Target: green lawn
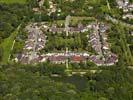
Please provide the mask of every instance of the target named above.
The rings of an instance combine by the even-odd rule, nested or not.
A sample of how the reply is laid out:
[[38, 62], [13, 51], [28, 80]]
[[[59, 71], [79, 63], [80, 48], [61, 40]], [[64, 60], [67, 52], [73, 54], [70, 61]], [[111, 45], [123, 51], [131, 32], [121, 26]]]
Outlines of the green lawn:
[[[70, 21], [71, 19], [70, 23], [73, 25], [77, 24], [78, 23], [83, 20], [88, 20], [93, 21], [97, 20], [93, 17], [76, 17], [78, 16], [74, 17], [76, 16], [71, 16]], [[55, 22], [53, 23], [60, 24], [58, 25], [65, 23], [65, 20], [55, 20]]]
[[5, 3], [9, 4], [16, 3], [24, 4], [28, 1], [26, 0], [0, 0], [0, 3]]
[[13, 42], [18, 33], [18, 31], [21, 25], [19, 25], [17, 29], [12, 33], [10, 37], [6, 38], [0, 45], [0, 49], [1, 47], [3, 49], [3, 53], [2, 62], [4, 64], [8, 62], [9, 55], [10, 55]]

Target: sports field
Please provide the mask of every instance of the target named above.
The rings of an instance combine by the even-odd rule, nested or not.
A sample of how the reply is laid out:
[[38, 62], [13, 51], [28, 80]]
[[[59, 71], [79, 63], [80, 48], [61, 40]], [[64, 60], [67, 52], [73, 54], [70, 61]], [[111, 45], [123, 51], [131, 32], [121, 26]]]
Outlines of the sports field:
[[24, 4], [28, 1], [26, 0], [0, 0], [0, 3], [4, 3], [8, 4], [17, 3]]

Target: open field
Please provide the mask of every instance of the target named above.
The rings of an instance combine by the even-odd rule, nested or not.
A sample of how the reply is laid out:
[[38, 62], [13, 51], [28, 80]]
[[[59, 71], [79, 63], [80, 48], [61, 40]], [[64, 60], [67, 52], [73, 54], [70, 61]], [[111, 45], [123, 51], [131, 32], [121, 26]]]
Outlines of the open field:
[[2, 44], [0, 44], [0, 48], [4, 49], [3, 50], [2, 63], [4, 64], [8, 62], [10, 54], [11, 54], [11, 50], [14, 40], [18, 33], [18, 31], [21, 25], [19, 25], [17, 29], [12, 33], [10, 37], [6, 38]]
[[24, 4], [28, 1], [26, 0], [0, 0], [0, 3], [4, 3], [8, 4], [17, 3]]

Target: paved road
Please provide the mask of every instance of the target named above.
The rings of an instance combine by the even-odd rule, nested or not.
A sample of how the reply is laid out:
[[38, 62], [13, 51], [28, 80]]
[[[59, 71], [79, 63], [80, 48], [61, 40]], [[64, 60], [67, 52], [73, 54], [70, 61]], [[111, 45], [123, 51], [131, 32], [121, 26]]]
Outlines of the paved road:
[[108, 0], [106, 0], [107, 4], [108, 10], [111, 10], [111, 8]]
[[66, 18], [65, 22], [65, 26], [66, 36], [68, 36], [69, 26], [69, 24], [71, 16], [69, 14]]

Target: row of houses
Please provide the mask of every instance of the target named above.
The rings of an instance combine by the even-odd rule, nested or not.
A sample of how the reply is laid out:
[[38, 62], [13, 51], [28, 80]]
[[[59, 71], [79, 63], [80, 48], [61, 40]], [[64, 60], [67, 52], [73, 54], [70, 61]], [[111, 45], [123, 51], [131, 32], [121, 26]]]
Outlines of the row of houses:
[[[80, 23], [75, 27], [70, 27], [72, 26], [68, 27], [68, 32], [71, 33], [76, 33], [83, 32], [87, 31], [87, 28], [83, 26], [84, 25]], [[56, 23], [55, 25], [54, 23], [50, 28], [49, 26], [49, 31], [53, 33], [58, 33], [56, 32], [60, 33], [64, 33], [66, 31], [65, 27], [57, 27]]]
[[132, 10], [133, 12], [133, 3], [129, 3], [129, 0], [116, 0], [118, 7], [118, 8], [123, 10], [124, 14], [122, 17], [124, 19], [128, 19], [126, 18], [133, 19]]
[[104, 65], [108, 66], [113, 65], [118, 61], [117, 58], [117, 56], [110, 51], [109, 44], [107, 42], [107, 36], [108, 34], [106, 32], [108, 28], [108, 26], [102, 23], [95, 23], [97, 24], [93, 24], [92, 27], [93, 32], [90, 34], [89, 35], [89, 41], [92, 46], [92, 48], [96, 51], [97, 55], [91, 55], [89, 58], [89, 60], [93, 62], [98, 66]]
[[[57, 24], [48, 25], [47, 23], [43, 22], [39, 23], [34, 23], [31, 25], [36, 26], [40, 29], [46, 32], [51, 32], [55, 34], [56, 33], [65, 33], [66, 32], [66, 28], [62, 26], [63, 27], [58, 27]], [[75, 33], [85, 32], [89, 30], [87, 29], [90, 29], [90, 25], [88, 25], [84, 26], [84, 25], [80, 23], [76, 26], [72, 26], [68, 27], [68, 31], [70, 34]], [[33, 28], [35, 28], [34, 26]]]
[[102, 55], [102, 48], [101, 50], [102, 46], [100, 39], [100, 36], [98, 31], [99, 27], [97, 24], [95, 24], [92, 26], [93, 30], [92, 28], [93, 32], [90, 34], [89, 35], [89, 42], [92, 46], [93, 49], [100, 55]]
[[[24, 53], [20, 55], [17, 56], [20, 61], [20, 62], [24, 64], [33, 63], [46, 62], [47, 61], [52, 63], [59, 64], [66, 63], [67, 59], [69, 62], [75, 63], [78, 63], [87, 61], [88, 57], [89, 59], [89, 54], [85, 53], [72, 53], [74, 52], [68, 53], [55, 53], [41, 54], [37, 54], [33, 59], [29, 61], [31, 55], [31, 51], [30, 53], [25, 53], [24, 55]], [[20, 56], [19, 58], [18, 56]]]
[[130, 1], [128, 0], [116, 0], [117, 6], [118, 4], [119, 9], [122, 9], [123, 11], [124, 12], [133, 11], [133, 4], [128, 2]]
[[109, 53], [111, 54], [108, 54], [106, 58], [103, 58], [99, 55], [91, 55], [88, 60], [92, 61], [94, 63], [98, 66], [103, 66], [101, 65], [105, 66], [109, 66], [114, 65], [117, 61], [118, 63], [118, 57], [113, 53]]
[[[41, 9], [44, 9], [46, 7], [46, 9], [45, 10], [47, 11], [47, 15], [49, 15], [49, 16], [53, 13], [58, 12], [58, 16], [60, 16], [61, 9], [58, 9], [57, 11], [57, 4], [56, 4], [51, 0], [49, 0], [45, 2], [45, 0], [37, 0], [38, 6], [40, 6], [32, 9], [34, 12], [41, 12]], [[46, 6], [44, 5], [46, 4]]]
[[29, 50], [33, 50], [33, 49], [35, 45], [35, 51], [38, 51], [44, 48], [46, 41], [46, 37], [44, 33], [43, 35], [43, 32], [36, 26], [34, 26], [31, 24], [27, 26], [26, 29], [28, 33], [28, 38], [25, 42], [25, 46], [24, 49]]
[[47, 60], [53, 63], [66, 63], [67, 60], [73, 63], [78, 63], [87, 61], [87, 60], [89, 56], [89, 54], [85, 53], [75, 53], [71, 52], [69, 53], [56, 53], [47, 55]]
[[124, 14], [122, 18], [125, 19], [129, 18], [127, 19], [133, 19], [133, 14], [129, 13], [128, 14]]
[[23, 54], [22, 52], [21, 56], [19, 56], [18, 60], [22, 62], [23, 63], [27, 63], [36, 62], [40, 61], [42, 57], [39, 55], [41, 55], [39, 51], [43, 49], [45, 46], [46, 41], [46, 37], [45, 35], [41, 30], [36, 24], [28, 24], [30, 25], [26, 26], [26, 28], [25, 28], [28, 34], [28, 37], [26, 41], [25, 40], [25, 45], [23, 49]]

